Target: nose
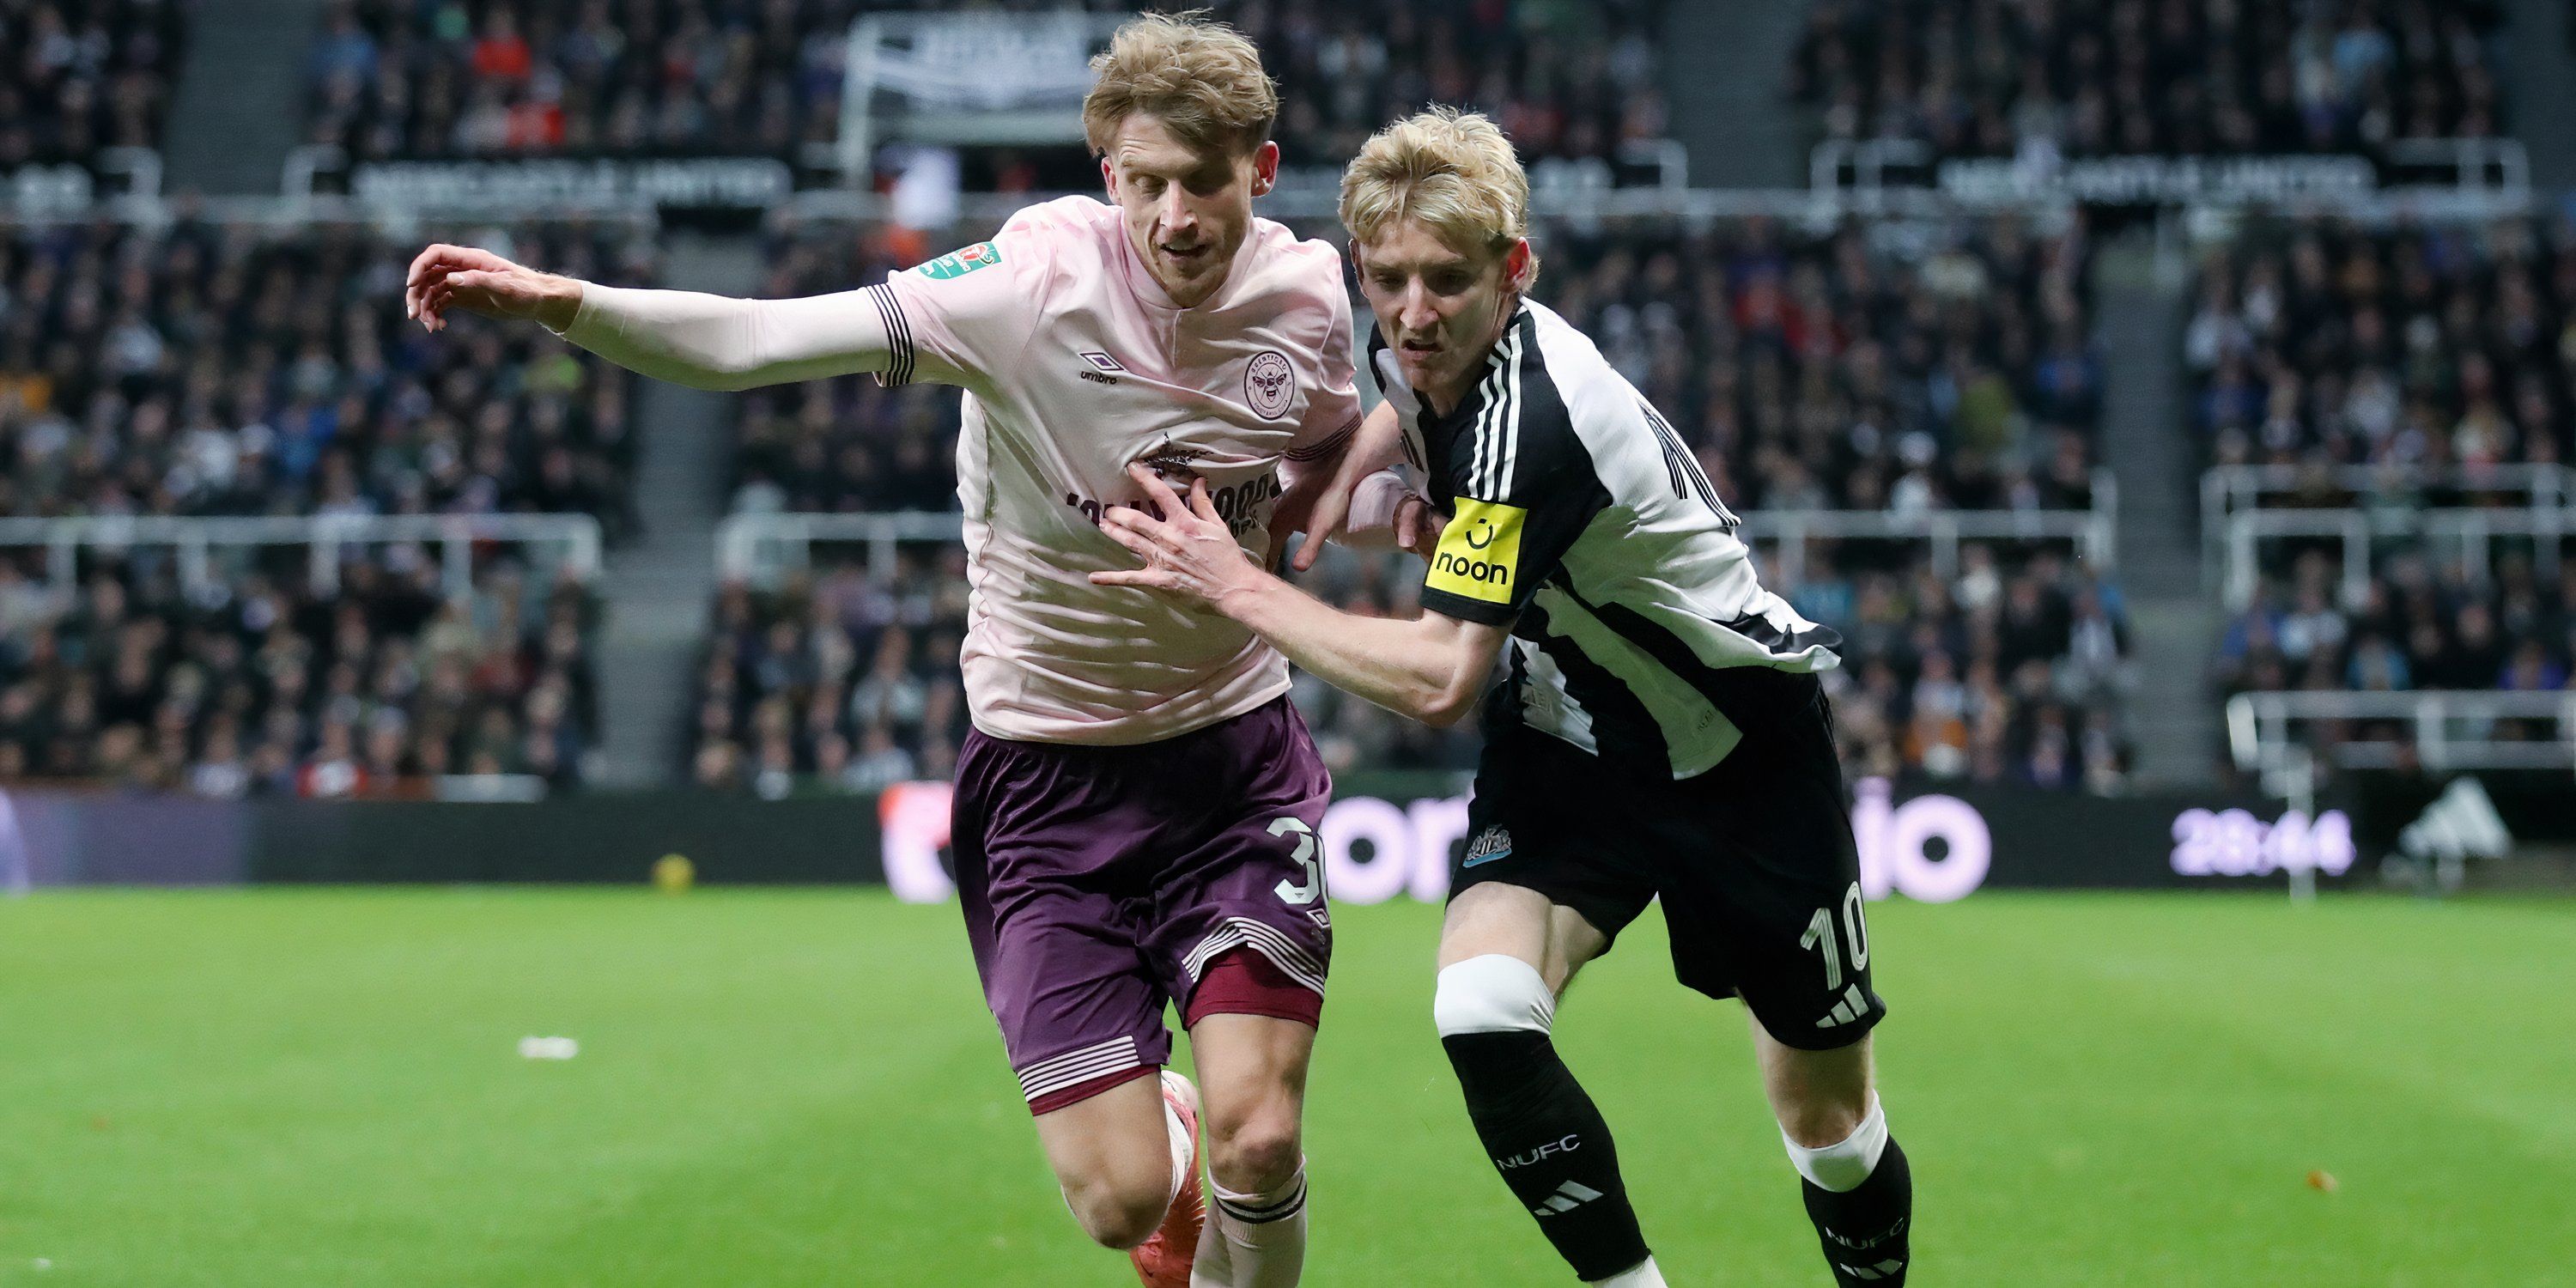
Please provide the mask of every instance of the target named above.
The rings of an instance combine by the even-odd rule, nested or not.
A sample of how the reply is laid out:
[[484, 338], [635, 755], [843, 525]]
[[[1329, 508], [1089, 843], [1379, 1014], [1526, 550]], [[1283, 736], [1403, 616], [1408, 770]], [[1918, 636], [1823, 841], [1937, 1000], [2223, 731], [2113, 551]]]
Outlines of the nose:
[[1165, 192], [1161, 204], [1160, 219], [1167, 235], [1177, 235], [1195, 230], [1196, 221], [1194, 212], [1186, 201], [1179, 185], [1174, 185]]
[[1408, 285], [1399, 305], [1399, 322], [1407, 331], [1420, 332], [1432, 330], [1440, 320], [1438, 312], [1432, 307], [1427, 289], [1418, 281]]

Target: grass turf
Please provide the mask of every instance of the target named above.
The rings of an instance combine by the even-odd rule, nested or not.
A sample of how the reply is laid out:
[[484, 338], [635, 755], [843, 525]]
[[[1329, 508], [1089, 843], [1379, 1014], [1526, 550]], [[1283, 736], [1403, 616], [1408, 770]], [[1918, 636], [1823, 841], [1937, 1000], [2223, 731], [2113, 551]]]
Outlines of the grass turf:
[[[137, 1288], [442, 1285], [537, 1288], [1132, 1284], [1123, 1259], [1087, 1245], [1060, 1206], [977, 993], [953, 909], [903, 907], [876, 893], [476, 890], [47, 893], [0, 905], [0, 1286]], [[1872, 955], [1895, 1013], [1879, 1035], [1891, 1122], [1913, 1159], [1921, 1196], [1918, 1285], [2501, 1285], [2575, 1282], [2565, 1196], [2576, 1191], [2576, 917], [2567, 901], [2424, 903], [2350, 896], [2298, 911], [2277, 897], [1985, 895], [1954, 906], [1874, 909]], [[1315, 1286], [1572, 1283], [1479, 1155], [1428, 1022], [1432, 908], [1346, 908], [1310, 1107]], [[1559, 1037], [1614, 1125], [1651, 1242], [1676, 1284], [1814, 1285], [1828, 1282], [1752, 1075], [1740, 1013], [1675, 988], [1652, 916], [1575, 988]], [[578, 1037], [576, 1061], [523, 1061], [515, 1042], [532, 1033]]]

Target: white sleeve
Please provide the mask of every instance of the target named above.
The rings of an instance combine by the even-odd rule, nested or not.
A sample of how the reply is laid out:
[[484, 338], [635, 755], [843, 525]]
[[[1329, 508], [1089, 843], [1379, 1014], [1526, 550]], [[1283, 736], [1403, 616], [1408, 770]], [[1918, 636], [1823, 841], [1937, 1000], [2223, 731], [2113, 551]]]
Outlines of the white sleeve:
[[746, 300], [692, 292], [608, 287], [585, 282], [581, 305], [572, 323], [560, 333], [568, 342], [640, 374], [699, 389], [732, 390], [888, 369], [893, 348], [883, 314], [866, 290], [785, 300]]

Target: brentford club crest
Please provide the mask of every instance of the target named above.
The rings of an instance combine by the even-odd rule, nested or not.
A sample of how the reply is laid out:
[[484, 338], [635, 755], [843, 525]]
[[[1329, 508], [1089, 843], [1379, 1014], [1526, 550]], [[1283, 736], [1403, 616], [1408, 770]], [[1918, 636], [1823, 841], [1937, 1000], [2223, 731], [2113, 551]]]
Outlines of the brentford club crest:
[[1264, 351], [1253, 358], [1248, 365], [1246, 379], [1247, 404], [1264, 419], [1278, 419], [1287, 412], [1293, 399], [1294, 386], [1293, 369], [1287, 357], [1278, 351]]

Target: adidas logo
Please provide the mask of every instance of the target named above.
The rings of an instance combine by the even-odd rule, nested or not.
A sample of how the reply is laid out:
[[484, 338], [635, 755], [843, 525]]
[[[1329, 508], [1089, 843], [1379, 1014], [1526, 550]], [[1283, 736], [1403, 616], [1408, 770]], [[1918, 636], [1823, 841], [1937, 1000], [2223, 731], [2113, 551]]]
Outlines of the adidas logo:
[[1603, 1197], [1603, 1193], [1575, 1181], [1567, 1180], [1541, 1204], [1530, 1209], [1536, 1217], [1543, 1218], [1572, 1211], [1584, 1203]]
[[2455, 780], [2426, 810], [2400, 833], [2400, 848], [2412, 858], [2457, 861], [2468, 858], [2503, 858], [2509, 853], [2514, 840], [2478, 779], [2465, 777]]
[[1856, 983], [1847, 987], [1844, 998], [1835, 1004], [1831, 1014], [1817, 1022], [1818, 1029], [1829, 1029], [1852, 1023], [1866, 1015], [1869, 1009], [1867, 997]]
[[1905, 1268], [1905, 1261], [1894, 1259], [1878, 1262], [1875, 1266], [1859, 1266], [1837, 1263], [1837, 1268], [1854, 1278], [1866, 1281], [1875, 1281], [1900, 1272]]

